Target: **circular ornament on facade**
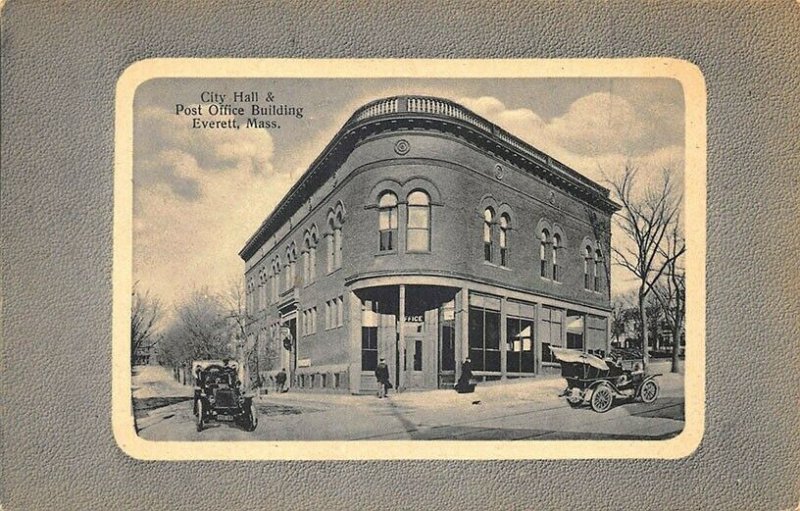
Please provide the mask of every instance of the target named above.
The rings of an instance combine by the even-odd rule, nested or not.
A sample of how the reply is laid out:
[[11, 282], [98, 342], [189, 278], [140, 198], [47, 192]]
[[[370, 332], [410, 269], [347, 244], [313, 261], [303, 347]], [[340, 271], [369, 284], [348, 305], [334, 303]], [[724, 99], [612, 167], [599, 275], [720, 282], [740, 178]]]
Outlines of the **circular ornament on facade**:
[[400, 139], [395, 143], [394, 150], [398, 155], [403, 155], [407, 154], [410, 150], [410, 143], [405, 139]]
[[495, 167], [495, 171], [494, 175], [498, 180], [502, 180], [505, 174], [505, 171], [502, 165], [498, 164]]

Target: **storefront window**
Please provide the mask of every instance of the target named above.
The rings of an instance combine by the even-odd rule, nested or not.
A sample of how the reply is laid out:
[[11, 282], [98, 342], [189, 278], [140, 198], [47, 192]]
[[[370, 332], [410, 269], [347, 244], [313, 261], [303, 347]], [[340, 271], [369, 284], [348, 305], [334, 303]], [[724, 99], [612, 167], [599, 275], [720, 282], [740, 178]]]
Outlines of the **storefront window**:
[[582, 313], [574, 311], [568, 311], [567, 316], [566, 331], [567, 329], [567, 348], [579, 350], [583, 350], [584, 344], [584, 331], [585, 315]]
[[534, 358], [533, 328], [534, 324], [532, 319], [526, 319], [513, 317], [509, 317], [506, 324], [507, 334], [507, 372], [514, 373], [533, 373], [535, 365]]
[[557, 347], [563, 347], [563, 311], [559, 309], [555, 309], [547, 307], [542, 307], [540, 317], [541, 346], [542, 352], [542, 362], [553, 363], [557, 362], [550, 349], [550, 346]]
[[474, 371], [501, 371], [499, 342], [500, 338], [500, 316], [499, 311], [490, 310], [471, 305], [469, 309], [469, 352]]

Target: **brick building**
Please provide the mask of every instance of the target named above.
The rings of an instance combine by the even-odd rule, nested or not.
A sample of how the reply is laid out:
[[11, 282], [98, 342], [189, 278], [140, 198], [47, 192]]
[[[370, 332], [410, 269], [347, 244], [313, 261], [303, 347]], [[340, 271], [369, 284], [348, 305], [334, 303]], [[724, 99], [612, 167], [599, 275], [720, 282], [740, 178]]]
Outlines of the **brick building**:
[[463, 359], [470, 357], [476, 378], [486, 380], [530, 377], [556, 368], [548, 346], [564, 346], [595, 352], [609, 349], [610, 297], [609, 283], [610, 217], [618, 208], [604, 188], [458, 104], [438, 98], [403, 96], [376, 100], [357, 110], [253, 235], [239, 254], [244, 260], [248, 310], [254, 319], [249, 336], [262, 353], [262, 377], [269, 379], [283, 366], [295, 386], [367, 392], [377, 388], [373, 370], [380, 357], [385, 357], [397, 388], [437, 388], [454, 383]]

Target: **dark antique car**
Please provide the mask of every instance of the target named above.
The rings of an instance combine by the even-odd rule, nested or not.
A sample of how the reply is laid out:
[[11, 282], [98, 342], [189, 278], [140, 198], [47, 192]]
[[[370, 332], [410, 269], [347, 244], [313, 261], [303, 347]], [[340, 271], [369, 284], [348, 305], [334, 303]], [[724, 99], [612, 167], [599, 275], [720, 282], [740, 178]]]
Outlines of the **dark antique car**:
[[594, 411], [601, 413], [608, 411], [612, 407], [615, 398], [632, 400], [639, 399], [645, 403], [651, 403], [657, 399], [660, 387], [654, 378], [661, 374], [646, 374], [643, 355], [635, 349], [614, 349], [604, 358], [571, 349], [550, 347], [551, 351], [561, 365], [562, 375], [567, 381], [567, 387], [563, 394], [571, 407], [576, 408], [588, 403]]
[[197, 431], [202, 431], [205, 424], [211, 421], [220, 421], [235, 422], [248, 431], [256, 430], [257, 423], [257, 412], [253, 399], [254, 395], [247, 395], [242, 391], [238, 363], [230, 360], [193, 361], [192, 368], [195, 379], [193, 409], [196, 419]]

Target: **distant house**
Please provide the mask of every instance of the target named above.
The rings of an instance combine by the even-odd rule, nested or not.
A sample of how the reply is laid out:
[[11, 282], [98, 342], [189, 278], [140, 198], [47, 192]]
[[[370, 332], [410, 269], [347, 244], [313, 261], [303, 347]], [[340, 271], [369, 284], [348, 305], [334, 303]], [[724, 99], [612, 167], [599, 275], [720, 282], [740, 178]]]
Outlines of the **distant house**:
[[386, 358], [394, 384], [401, 388], [434, 388], [452, 385], [465, 358], [470, 357], [475, 378], [488, 380], [529, 377], [556, 369], [549, 346], [564, 346], [591, 352], [608, 351], [610, 306], [608, 256], [610, 249], [610, 217], [619, 207], [609, 199], [609, 191], [455, 102], [432, 97], [404, 96], [377, 100], [358, 109], [238, 253], [244, 261], [248, 311], [254, 319], [248, 334], [277, 355], [258, 364], [266, 380], [285, 367], [296, 387], [336, 389], [357, 393], [377, 388], [373, 370], [380, 358]]

